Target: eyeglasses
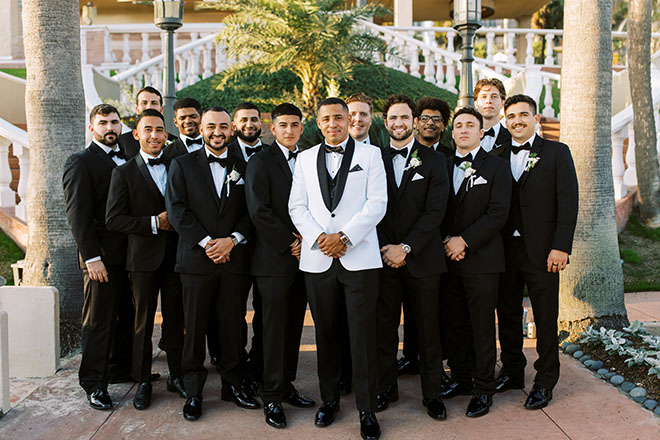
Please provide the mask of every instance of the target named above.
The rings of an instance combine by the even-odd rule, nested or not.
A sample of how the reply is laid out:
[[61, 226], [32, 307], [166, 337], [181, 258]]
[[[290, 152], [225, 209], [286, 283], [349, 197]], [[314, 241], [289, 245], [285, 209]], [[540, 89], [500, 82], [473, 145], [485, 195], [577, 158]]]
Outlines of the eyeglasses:
[[418, 118], [419, 120], [422, 124], [426, 124], [427, 122], [431, 121], [435, 124], [441, 124], [443, 121], [442, 117], [438, 116], [431, 116], [423, 115]]

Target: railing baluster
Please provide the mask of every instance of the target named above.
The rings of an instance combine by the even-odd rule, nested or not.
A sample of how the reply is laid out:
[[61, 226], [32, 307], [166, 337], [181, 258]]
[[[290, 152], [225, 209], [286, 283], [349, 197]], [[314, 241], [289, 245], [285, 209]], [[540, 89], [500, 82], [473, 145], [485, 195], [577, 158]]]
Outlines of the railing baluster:
[[113, 61], [112, 45], [110, 33], [109, 29], [106, 27], [104, 30], [104, 62], [107, 63], [112, 63]]
[[624, 180], [623, 180], [627, 187], [637, 186], [636, 164], [635, 153], [635, 146], [634, 131], [632, 122], [627, 126], [628, 138], [628, 146], [627, 151], [625, 157], [627, 168], [624, 174]]
[[141, 49], [142, 52], [141, 57], [141, 62], [146, 62], [151, 58], [149, 54], [149, 33], [144, 32], [146, 33], [141, 33], [142, 44]]
[[216, 63], [215, 72], [219, 73], [225, 69], [226, 65], [226, 59], [223, 47], [219, 45], [215, 44], [215, 65]]
[[554, 118], [555, 116], [553, 105], [554, 101], [552, 93], [552, 83], [549, 77], [543, 77], [544, 90], [545, 90], [544, 102], [543, 116]]
[[202, 78], [205, 79], [210, 77], [213, 75], [212, 68], [212, 61], [211, 52], [213, 47], [213, 43], [209, 42], [203, 46], [203, 71]]
[[12, 176], [9, 164], [9, 147], [12, 142], [4, 138], [0, 138], [0, 207], [13, 207], [16, 205], [14, 192], [10, 187]]
[[615, 199], [618, 200], [624, 197], [627, 193], [627, 188], [624, 182], [625, 165], [623, 155], [623, 149], [626, 129], [625, 128], [612, 134], [612, 159], [611, 157]]
[[486, 36], [487, 42], [487, 55], [486, 59], [492, 62], [495, 51], [495, 42], [494, 44], [495, 37], [495, 33], [493, 32], [488, 32]]
[[454, 63], [452, 59], [448, 57], [445, 57], [447, 69], [446, 76], [446, 89], [452, 92], [457, 93], [456, 84], [456, 79], [454, 67]]
[[177, 57], [179, 69], [178, 67], [178, 77], [177, 90], [181, 90], [182, 88], [186, 87], [187, 81], [187, 73], [186, 58], [182, 54]]
[[507, 63], [510, 64], [516, 64], [516, 60], [514, 54], [514, 34], [515, 33], [509, 32], [505, 34], [506, 36], [505, 40], [506, 42], [506, 46], [505, 53], [507, 57]]
[[526, 34], [526, 53], [525, 64], [529, 66], [534, 64], [534, 56], [533, 49], [534, 37], [534, 33], [531, 33], [531, 32]]
[[129, 33], [125, 33], [124, 35], [123, 33], [123, 51], [122, 62], [130, 64], [131, 60], [130, 53], [130, 43], [129, 41], [130, 35]]
[[[420, 79], [419, 51], [419, 46], [408, 43], [409, 56], [410, 70], [410, 74]], [[412, 32], [409, 32], [411, 39], [413, 35]]]
[[554, 61], [553, 44], [554, 35], [549, 33], [545, 35], [545, 39], [546, 43], [545, 48], [545, 55], [544, 64], [548, 66], [550, 66], [554, 65]]
[[27, 199], [26, 201], [27, 193], [30, 163], [29, 156], [29, 148], [20, 144], [14, 143], [13, 148], [15, 156], [18, 158], [19, 166], [19, 180], [17, 190], [20, 200], [15, 209], [15, 214], [20, 220], [27, 221], [26, 209], [27, 205]]
[[424, 80], [431, 83], [435, 83], [435, 76], [433, 58], [429, 50], [426, 49], [422, 51], [424, 60], [423, 75]]
[[187, 80], [187, 85], [192, 85], [199, 81], [199, 58], [197, 52], [194, 50], [190, 50], [188, 57], [188, 70], [189, 72]]
[[435, 81], [436, 85], [443, 88], [445, 87], [444, 83], [445, 79], [444, 68], [443, 64], [442, 55], [436, 53], [435, 56], [435, 66], [436, 64]]

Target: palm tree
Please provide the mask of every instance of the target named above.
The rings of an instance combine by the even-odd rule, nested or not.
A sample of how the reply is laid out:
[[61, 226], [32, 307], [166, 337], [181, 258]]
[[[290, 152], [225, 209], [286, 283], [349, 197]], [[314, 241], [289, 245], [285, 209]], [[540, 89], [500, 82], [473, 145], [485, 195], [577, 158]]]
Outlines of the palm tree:
[[635, 153], [640, 204], [639, 208], [642, 221], [652, 227], [660, 227], [660, 167], [658, 159], [657, 143], [655, 121], [653, 117], [653, 107], [651, 85], [651, 60], [650, 53], [652, 21], [652, 0], [630, 0], [628, 6], [628, 18], [627, 22], [628, 36], [628, 60], [630, 81], [630, 89], [634, 115]]
[[238, 59], [239, 63], [233, 66], [229, 75], [236, 74], [247, 68], [271, 73], [283, 69], [288, 69], [297, 75], [303, 83], [300, 98], [303, 112], [307, 115], [315, 113], [317, 101], [326, 95], [329, 88], [333, 94], [337, 93], [337, 81], [351, 78], [354, 65], [372, 60], [377, 53], [385, 53], [386, 47], [383, 41], [368, 32], [359, 30], [356, 24], [358, 20], [383, 15], [389, 11], [376, 2], [348, 9], [344, 0], [223, 0], [212, 7], [235, 11], [224, 20], [225, 27], [220, 31], [217, 42], [226, 46], [227, 55]]
[[61, 179], [64, 162], [70, 154], [83, 148], [85, 139], [85, 105], [80, 64], [79, 2], [75, 0], [23, 0], [23, 33], [27, 74], [26, 97], [26, 111], [30, 149], [30, 169], [27, 200], [27, 217], [29, 232], [24, 271], [24, 284], [30, 286], [54, 286], [59, 290], [62, 351], [78, 344], [76, 329], [80, 328], [80, 314], [82, 302], [82, 284], [80, 272], [77, 266], [77, 250], [66, 219]]
[[561, 276], [560, 293], [559, 329], [563, 337], [574, 336], [588, 325], [618, 327], [628, 323], [624, 301], [623, 278], [617, 239], [611, 158], [611, 92], [612, 70], [612, 39], [611, 34], [612, 0], [565, 0], [564, 16], [563, 59], [562, 71], [560, 140], [570, 146], [575, 162], [580, 188], [580, 200], [577, 226], [571, 262]]

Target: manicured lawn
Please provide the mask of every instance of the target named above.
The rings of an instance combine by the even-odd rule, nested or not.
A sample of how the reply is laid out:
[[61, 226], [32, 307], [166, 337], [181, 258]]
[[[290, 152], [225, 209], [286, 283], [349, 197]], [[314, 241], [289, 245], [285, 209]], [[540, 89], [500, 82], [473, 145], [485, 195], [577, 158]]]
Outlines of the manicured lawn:
[[8, 68], [6, 69], [0, 69], [0, 71], [4, 72], [11, 75], [21, 78], [26, 79], [26, 69], [16, 69]]
[[660, 291], [660, 228], [652, 229], [643, 225], [635, 215], [631, 215], [628, 223], [619, 236], [619, 245], [621, 257], [623, 261], [624, 286], [625, 292], [650, 291]]
[[8, 236], [1, 232], [0, 233], [0, 275], [7, 280], [7, 285], [14, 285], [13, 275], [11, 265], [17, 261], [24, 258], [24, 253]]

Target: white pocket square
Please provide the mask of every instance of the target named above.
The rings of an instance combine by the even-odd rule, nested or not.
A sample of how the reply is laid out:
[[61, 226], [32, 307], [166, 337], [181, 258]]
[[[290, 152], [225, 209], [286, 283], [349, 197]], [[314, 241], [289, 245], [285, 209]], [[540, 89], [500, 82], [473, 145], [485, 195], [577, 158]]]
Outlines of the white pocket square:
[[487, 180], [481, 176], [480, 176], [475, 180], [473, 185], [487, 184]]
[[244, 185], [245, 183], [244, 179], [242, 178], [240, 178], [236, 183], [236, 185]]
[[421, 175], [417, 173], [413, 176], [413, 177], [411, 181], [415, 181], [424, 179], [425, 178]]

